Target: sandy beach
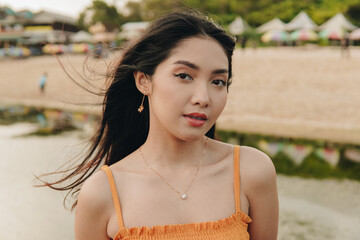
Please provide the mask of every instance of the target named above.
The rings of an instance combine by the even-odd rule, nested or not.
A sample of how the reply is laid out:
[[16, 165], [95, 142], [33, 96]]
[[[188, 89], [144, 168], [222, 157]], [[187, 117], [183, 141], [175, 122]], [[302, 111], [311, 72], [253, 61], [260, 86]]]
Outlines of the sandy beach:
[[[351, 47], [351, 55], [348, 59], [341, 57], [340, 49], [335, 47], [320, 48], [313, 46], [294, 48], [266, 48], [239, 50], [235, 51], [233, 62], [234, 76], [226, 108], [218, 122], [218, 127], [246, 132], [315, 139], [322, 139], [338, 142], [360, 144], [360, 67], [360, 48]], [[78, 86], [67, 76], [66, 71], [79, 83], [93, 90], [100, 88], [104, 85], [104, 73], [108, 66], [119, 53], [113, 53], [109, 59], [98, 60], [90, 58], [85, 62], [86, 57], [82, 55], [67, 55], [61, 56], [57, 59], [53, 56], [45, 56], [19, 60], [1, 60], [0, 65], [0, 102], [17, 102], [35, 105], [46, 105], [70, 108], [85, 107], [73, 104], [94, 103], [101, 103], [101, 98], [87, 92]], [[45, 70], [48, 74], [48, 81], [44, 95], [40, 94], [38, 84], [41, 75]], [[91, 80], [92, 87], [86, 84], [82, 78], [84, 75]], [[99, 111], [99, 107], [86, 107], [90, 111]], [[64, 65], [64, 70], [60, 65], [58, 60]], [[96, 74], [91, 71], [95, 70]]]
[[[64, 194], [47, 188], [33, 188], [34, 176], [43, 173], [54, 170], [73, 157], [82, 149], [84, 141], [83, 132], [72, 132], [50, 137], [18, 137], [24, 134], [33, 131], [35, 126], [31, 124], [15, 124], [10, 126], [0, 126], [0, 150], [2, 154], [0, 164], [0, 188], [2, 192], [0, 196], [0, 210], [2, 217], [0, 221], [0, 229], [7, 229], [0, 232], [0, 239], [15, 240], [15, 239], [46, 240], [50, 238], [56, 240], [73, 239], [73, 232], [74, 214], [64, 208], [62, 204]], [[355, 240], [360, 239], [360, 206], [358, 202], [360, 198], [360, 183], [353, 181], [324, 180], [304, 179], [279, 175], [278, 181], [280, 212], [279, 240]]]
[[[218, 128], [274, 135], [315, 139], [323, 139], [336, 142], [360, 144], [360, 48], [351, 48], [351, 58], [342, 58], [339, 48], [321, 48], [309, 46], [298, 48], [274, 48], [237, 50], [234, 55], [234, 75], [233, 84], [230, 88], [228, 103], [218, 123]], [[49, 137], [18, 137], [33, 130], [36, 126], [31, 124], [20, 123], [8, 126], [0, 126], [0, 188], [2, 192], [0, 196], [0, 230], [0, 239], [22, 239], [39, 240], [51, 238], [56, 240], [73, 239], [73, 214], [63, 208], [62, 202], [65, 194], [43, 188], [33, 188], [34, 175], [54, 170], [81, 151], [84, 142], [83, 133], [77, 131]], [[279, 240], [313, 240], [360, 240], [360, 182], [345, 180], [318, 180], [278, 175], [278, 183], [280, 206]], [[40, 106], [47, 106], [95, 112], [101, 111], [99, 106], [84, 106], [83, 103], [101, 103], [101, 98], [84, 91], [71, 80], [54, 56], [43, 56], [17, 60], [0, 60], [0, 105], [17, 103]], [[58, 58], [68, 73], [82, 84], [83, 69], [89, 67], [100, 74], [94, 74], [86, 70], [87, 77], [93, 79], [91, 91], [104, 86], [103, 75], [111, 59], [97, 60], [90, 58], [84, 66], [85, 57], [81, 55], [65, 55]], [[49, 74], [45, 94], [39, 94], [38, 81], [45, 70]]]

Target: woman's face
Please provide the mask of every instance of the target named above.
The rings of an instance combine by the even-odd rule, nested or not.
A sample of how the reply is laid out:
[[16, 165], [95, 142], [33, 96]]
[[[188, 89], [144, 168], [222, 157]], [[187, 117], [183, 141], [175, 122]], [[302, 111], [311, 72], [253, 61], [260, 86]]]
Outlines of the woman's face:
[[224, 50], [220, 44], [211, 38], [204, 38], [194, 37], [183, 41], [175, 48], [171, 51], [170, 55], [167, 59], [157, 66], [150, 82], [150, 93], [149, 97], [150, 111], [150, 131], [154, 131], [158, 134], [170, 134], [182, 140], [194, 140], [204, 135], [216, 121], [225, 106], [227, 99], [228, 60]]

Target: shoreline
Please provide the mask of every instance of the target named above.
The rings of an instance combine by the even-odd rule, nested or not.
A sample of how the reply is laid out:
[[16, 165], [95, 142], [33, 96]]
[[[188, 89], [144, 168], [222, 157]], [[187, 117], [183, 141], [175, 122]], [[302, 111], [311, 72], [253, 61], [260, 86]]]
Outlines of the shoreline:
[[[64, 209], [62, 202], [65, 193], [55, 191], [48, 188], [34, 188], [34, 175], [55, 170], [69, 160], [81, 152], [84, 142], [83, 133], [78, 131], [65, 133], [55, 136], [41, 137], [37, 136], [19, 137], [21, 135], [33, 130], [34, 124], [23, 123], [7, 126], [0, 126], [0, 149], [3, 157], [7, 161], [0, 161], [0, 185], [2, 192], [0, 199], [0, 211], [5, 216], [0, 221], [0, 227], [8, 230], [0, 232], [0, 239], [30, 238], [31, 239], [44, 240], [51, 236], [55, 240], [72, 239], [74, 235], [73, 229], [74, 219], [74, 213]], [[360, 197], [360, 182], [349, 180], [319, 179], [307, 179], [279, 174], [277, 178], [280, 207], [279, 229], [278, 240], [297, 240], [301, 239], [314, 240], [333, 240], [356, 239], [360, 233], [360, 206], [357, 201]], [[21, 151], [15, 151], [21, 148]]]

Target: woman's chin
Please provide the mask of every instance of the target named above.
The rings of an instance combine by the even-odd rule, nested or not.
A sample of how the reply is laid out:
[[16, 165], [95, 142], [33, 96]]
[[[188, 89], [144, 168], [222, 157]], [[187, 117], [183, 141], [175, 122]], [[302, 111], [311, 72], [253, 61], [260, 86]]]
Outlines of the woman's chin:
[[190, 142], [197, 141], [201, 139], [205, 136], [206, 132], [200, 131], [196, 133], [180, 134], [182, 135], [178, 137], [178, 138], [184, 141], [188, 141]]

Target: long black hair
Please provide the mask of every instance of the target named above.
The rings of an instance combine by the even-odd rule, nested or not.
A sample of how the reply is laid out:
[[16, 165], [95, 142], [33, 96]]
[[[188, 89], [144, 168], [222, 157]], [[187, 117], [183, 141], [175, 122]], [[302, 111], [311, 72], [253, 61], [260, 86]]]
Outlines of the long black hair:
[[[138, 40], [125, 49], [120, 60], [109, 77], [110, 83], [105, 95], [103, 103], [103, 112], [101, 122], [95, 136], [93, 137], [89, 151], [82, 162], [69, 170], [67, 176], [58, 181], [50, 183], [44, 182], [45, 185], [57, 190], [69, 190], [76, 194], [81, 184], [91, 175], [96, 171], [99, 166], [104, 164], [111, 165], [119, 161], [140, 147], [145, 141], [147, 137], [149, 129], [149, 109], [148, 102], [144, 100], [144, 111], [140, 114], [137, 110], [141, 102], [143, 95], [137, 88], [133, 74], [137, 70], [149, 76], [153, 75], [157, 66], [169, 57], [170, 52], [180, 43], [186, 39], [193, 37], [207, 37], [215, 40], [223, 47], [228, 59], [228, 69], [229, 73], [228, 86], [231, 84], [232, 68], [232, 56], [235, 44], [234, 39], [229, 35], [209, 18], [197, 12], [188, 10], [186, 11], [180, 11], [168, 14], [160, 18], [151, 24]], [[65, 186], [57, 187], [57, 185], [72, 177], [76, 177], [74, 181]], [[207, 136], [214, 137], [215, 125], [207, 132]], [[73, 206], [74, 208], [78, 202], [76, 200]]]

